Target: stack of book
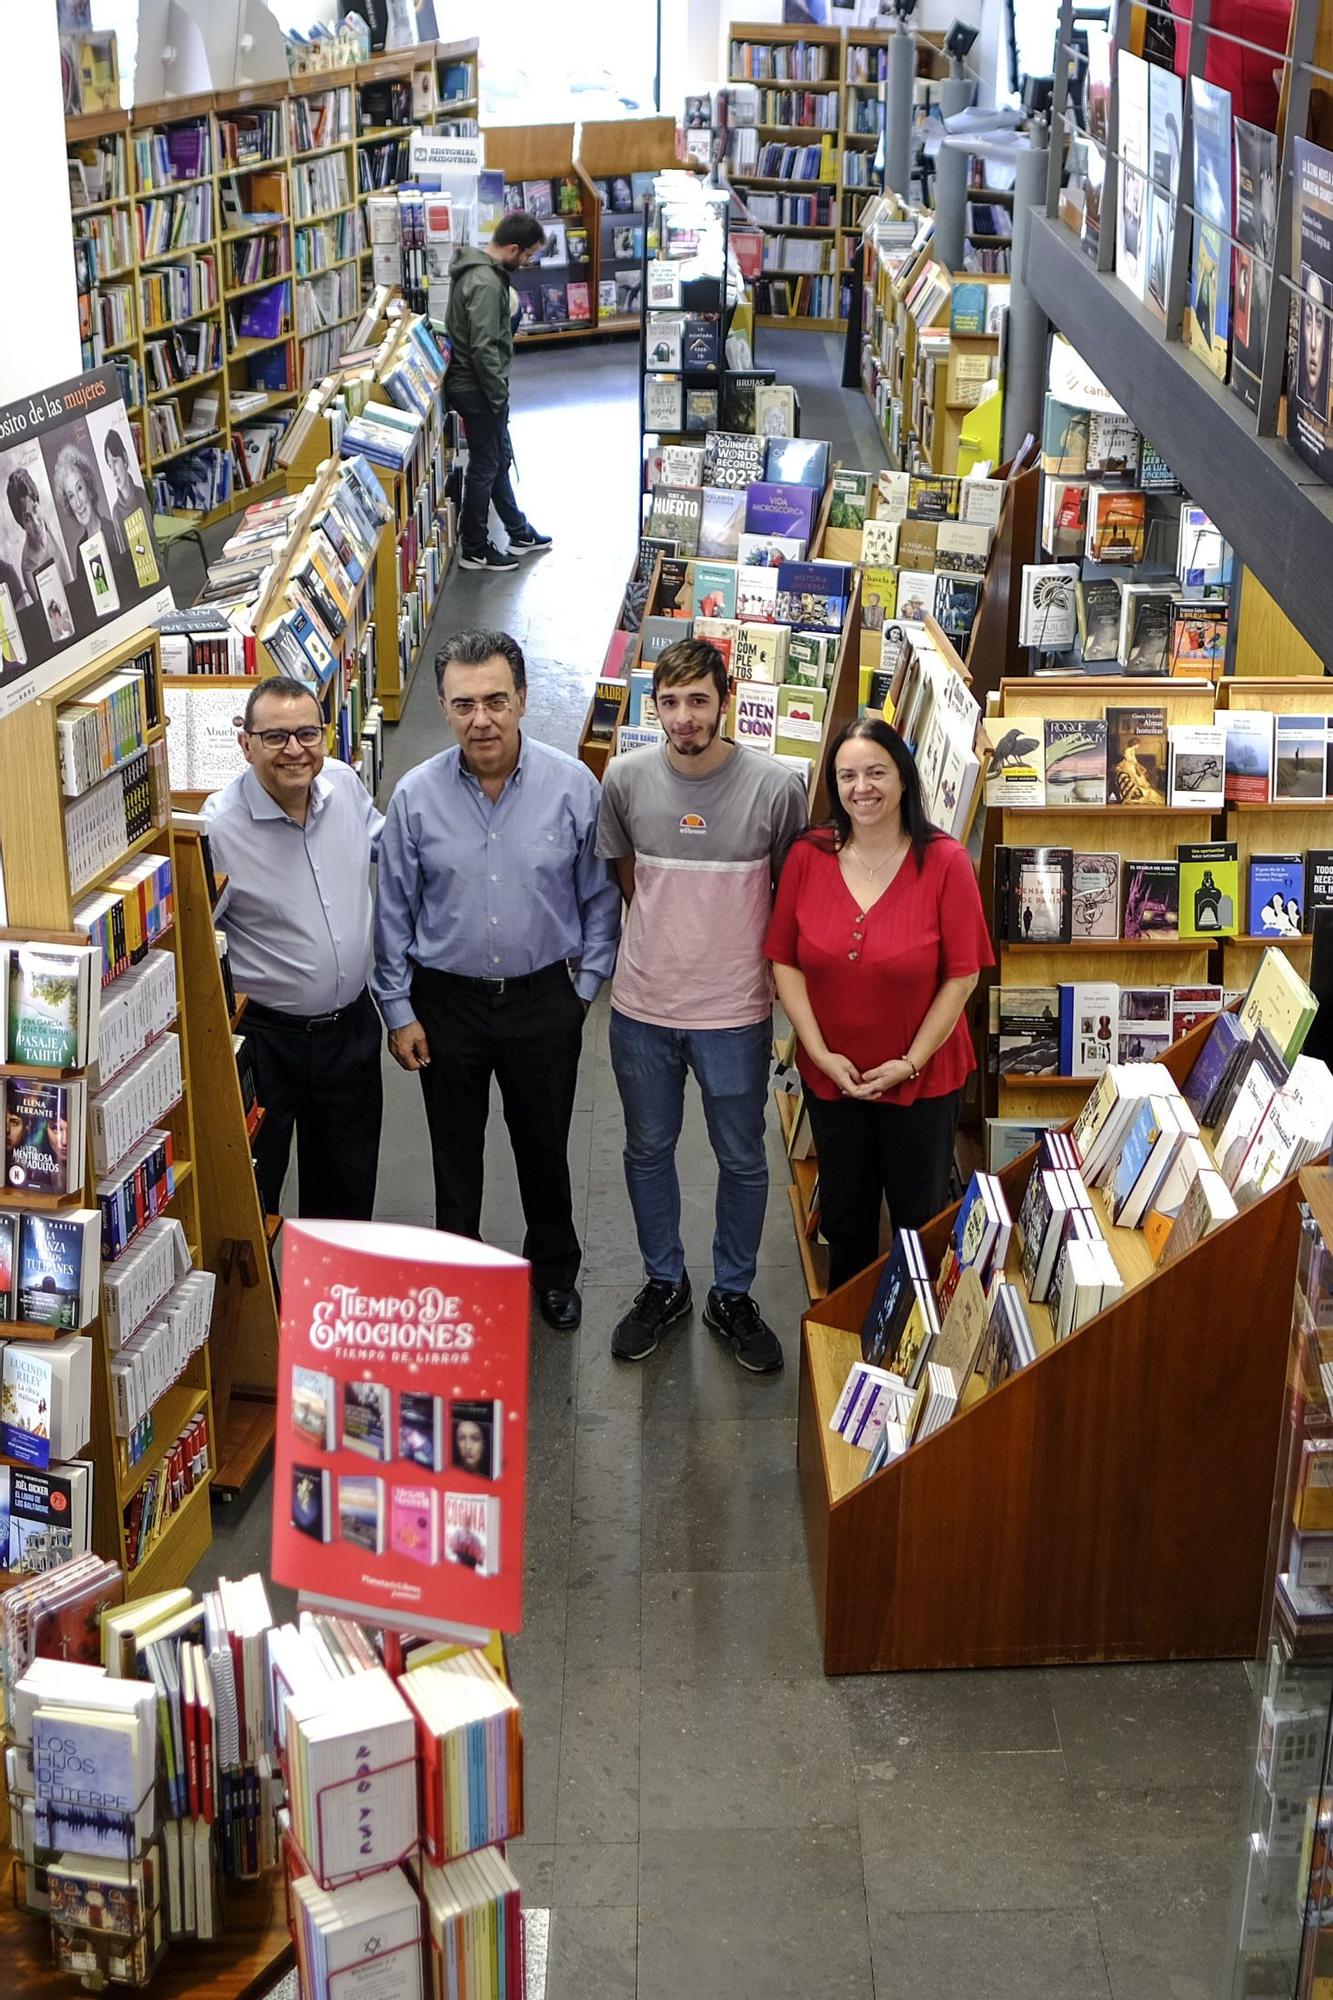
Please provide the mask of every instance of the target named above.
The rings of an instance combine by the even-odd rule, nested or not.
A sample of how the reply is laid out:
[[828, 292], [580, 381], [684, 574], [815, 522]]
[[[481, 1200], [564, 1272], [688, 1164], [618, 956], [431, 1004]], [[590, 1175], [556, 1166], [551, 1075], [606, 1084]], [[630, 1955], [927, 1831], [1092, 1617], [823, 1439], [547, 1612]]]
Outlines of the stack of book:
[[446, 1660], [417, 1667], [403, 1677], [400, 1688], [416, 1714], [424, 1809], [421, 1840], [429, 1857], [439, 1864], [520, 1835], [523, 1830], [523, 1772], [519, 1706], [510, 1688], [481, 1652], [468, 1649]]

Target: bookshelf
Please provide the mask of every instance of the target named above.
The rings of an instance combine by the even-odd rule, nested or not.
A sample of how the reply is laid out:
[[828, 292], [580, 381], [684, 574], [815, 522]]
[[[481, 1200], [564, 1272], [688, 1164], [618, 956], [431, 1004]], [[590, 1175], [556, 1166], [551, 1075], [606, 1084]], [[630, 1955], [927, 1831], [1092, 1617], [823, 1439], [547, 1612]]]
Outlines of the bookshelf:
[[[1070, 847], [1076, 852], [1116, 850], [1122, 856], [1121, 895], [1127, 861], [1175, 860], [1177, 845], [1213, 839], [1213, 813], [1118, 805], [1113, 808], [1058, 806], [992, 808], [987, 815], [981, 883], [994, 937], [998, 916], [993, 903], [994, 847]], [[1065, 982], [1104, 981], [1123, 986], [1207, 985], [1213, 939], [1087, 939], [1047, 946], [1007, 943], [996, 938], [997, 980], [1001, 986], [1056, 986]], [[999, 684], [997, 713], [986, 720], [994, 742], [1011, 722], [1027, 717], [1055, 720], [1104, 717], [1109, 707], [1155, 706], [1165, 709], [1168, 725], [1211, 722], [1215, 698], [1210, 684], [1168, 680], [1080, 676], [1075, 679], [1006, 679]], [[1089, 1095], [1089, 1079], [1000, 1073], [995, 1082], [998, 1115], [1060, 1122], [1073, 1117]]]
[[870, 28], [848, 28], [843, 31], [837, 235], [837, 267], [841, 296], [839, 319], [846, 320], [848, 309], [846, 295], [852, 282], [852, 258], [860, 236], [861, 215], [868, 197], [880, 191], [874, 163], [886, 116], [887, 31]]
[[232, 1037], [244, 1019], [244, 997], [239, 995], [236, 1020], [229, 1011], [215, 939], [213, 912], [200, 835], [177, 828], [173, 833], [176, 862], [176, 920], [184, 981], [191, 999], [183, 1028], [196, 1118], [209, 1140], [197, 1160], [196, 1183], [203, 1264], [219, 1274], [219, 1305], [209, 1349], [214, 1416], [213, 1489], [217, 1494], [242, 1491], [272, 1445], [277, 1372], [278, 1305]]
[[[514, 337], [515, 348], [579, 339], [598, 328], [597, 308], [599, 263], [600, 201], [589, 174], [576, 158], [576, 128], [572, 122], [539, 126], [508, 126], [489, 129], [485, 135], [487, 168], [501, 170], [507, 188], [529, 180], [568, 184], [578, 192], [579, 208], [560, 209], [553, 190], [550, 222], [587, 233], [587, 257], [573, 262], [541, 264], [509, 274], [530, 318], [521, 324]], [[567, 315], [547, 322], [543, 315], [543, 285], [567, 288], [571, 281], [588, 285], [588, 321], [571, 322]]]
[[[151, 852], [171, 860], [174, 890], [178, 864], [165, 793], [165, 731], [163, 703], [158, 639], [150, 628], [0, 722], [0, 821], [11, 936], [41, 932], [83, 941], [73, 924], [74, 907], [97, 887], [114, 881], [133, 855]], [[149, 689], [147, 739], [154, 824], [89, 881], [76, 881], [68, 859], [57, 725], [59, 711], [112, 671], [146, 657]], [[93, 1547], [127, 1569], [126, 1513], [186, 1422], [199, 1413], [207, 1418], [211, 1455], [215, 1444], [207, 1341], [153, 1405], [151, 1431], [136, 1459], [116, 1432], [111, 1369], [113, 1347], [101, 1312], [84, 1333], [93, 1344], [92, 1387]], [[171, 1131], [175, 1168], [174, 1191], [163, 1213], [180, 1221], [194, 1269], [203, 1269], [194, 1087], [189, 1065], [189, 990], [181, 948], [181, 930], [174, 911], [172, 925], [146, 948], [172, 953], [175, 969], [183, 1089], [176, 1105], [146, 1123]], [[208, 1473], [160, 1528], [126, 1578], [126, 1596], [133, 1597], [183, 1582], [211, 1542]], [[95, 1167], [90, 1133], [83, 1186], [65, 1205], [97, 1208], [97, 1183], [107, 1177]], [[16, 1194], [12, 1206], [29, 1206]]]
[[[1102, 1190], [1092, 1194], [1126, 1288], [1117, 1303], [1054, 1347], [1042, 1307], [1029, 1306], [1038, 1358], [979, 1400], [967, 1391], [952, 1422], [865, 1482], [865, 1457], [827, 1427], [878, 1281], [878, 1263], [811, 1309], [802, 1322], [797, 1462], [827, 1673], [843, 1673], [1245, 1656], [1256, 1650], [1264, 1602], [1269, 1509], [1286, 1371], [1290, 1287], [1296, 1271], [1298, 1183], [1294, 1178], [1274, 1189], [1166, 1268], [1153, 1267], [1142, 1235], [1108, 1226]], [[1168, 1051], [1163, 1064], [1178, 1081], [1187, 1074], [1208, 1031], [1206, 1023]], [[947, 1209], [921, 1233], [931, 1271], [937, 1270], [957, 1209]], [[1015, 1215], [1036, 1154], [1030, 1151], [999, 1176]]]
[[[453, 463], [453, 421], [436, 398], [407, 465], [398, 471], [376, 466], [376, 475], [394, 511], [393, 531], [380, 534], [368, 611], [369, 669], [353, 677], [362, 714], [372, 699], [378, 699], [388, 720], [398, 721], [422, 655], [424, 637], [456, 543], [453, 510], [444, 493]], [[321, 393], [325, 408], [306, 429], [285, 468], [288, 491], [300, 491], [313, 479], [327, 481], [342, 427], [331, 412], [342, 377], [335, 376]], [[382, 384], [393, 370], [412, 316], [395, 317], [383, 334], [362, 402], [391, 402]], [[357, 740], [360, 718], [353, 717], [352, 742]], [[359, 374], [349, 379], [360, 384], [364, 378]]]
[[1327, 1922], [1328, 1883], [1320, 1865], [1323, 1843], [1310, 1835], [1330, 1814], [1329, 1739], [1333, 1684], [1327, 1589], [1314, 1566], [1325, 1532], [1321, 1491], [1331, 1421], [1326, 1371], [1331, 1349], [1330, 1250], [1333, 1245], [1333, 1193], [1326, 1172], [1308, 1167], [1299, 1176], [1303, 1204], [1289, 1340], [1288, 1379], [1292, 1390], [1283, 1410], [1272, 1499], [1266, 1624], [1252, 1669], [1252, 1725], [1240, 1774], [1246, 1803], [1230, 1939], [1233, 1962], [1226, 1990], [1233, 2000], [1256, 1994], [1320, 1993], [1333, 1975], [1333, 1952]]
[[[1333, 802], [1313, 801], [1244, 805], [1231, 804], [1225, 812], [1223, 838], [1236, 841], [1245, 927], [1251, 922], [1248, 894], [1249, 861], [1254, 854], [1303, 853], [1311, 848], [1325, 848], [1333, 839]], [[1220, 714], [1242, 710], [1262, 710], [1274, 713], [1333, 715], [1333, 683], [1324, 677], [1242, 678], [1227, 676], [1217, 684], [1217, 703]], [[1222, 940], [1222, 980], [1229, 991], [1247, 986], [1267, 943], [1280, 942], [1305, 980], [1310, 979], [1313, 942], [1312, 929], [1308, 928], [1299, 936], [1284, 941], [1243, 936]], [[1309, 912], [1303, 908], [1304, 924], [1311, 924]]]
[[[815, 26], [733, 22], [729, 29], [728, 84], [752, 84], [758, 88], [760, 119], [757, 129], [757, 159], [762, 160], [766, 145], [819, 145], [821, 157], [814, 172], [792, 179], [756, 172], [729, 171], [729, 180], [747, 206], [755, 193], [775, 209], [768, 221], [750, 217], [765, 234], [766, 275], [769, 242], [781, 245], [785, 237], [820, 245], [820, 270], [793, 269], [788, 279], [772, 266], [772, 279], [788, 284], [793, 309], [772, 311], [767, 276], [760, 278], [756, 325], [836, 332], [843, 320], [838, 308], [838, 226], [842, 209], [842, 158], [847, 101], [842, 30]], [[811, 290], [827, 294], [814, 311], [800, 310]], [[823, 113], [810, 100], [828, 96], [834, 110]]]
[[[639, 256], [617, 257], [614, 249], [616, 228], [642, 226], [643, 204], [637, 203], [631, 213], [610, 210], [596, 184], [647, 172], [656, 173], [677, 167], [675, 120], [669, 116], [638, 119], [581, 122], [577, 130], [574, 164], [589, 195], [584, 204], [594, 248], [594, 291], [599, 300], [595, 329], [602, 334], [638, 333], [640, 312], [600, 303], [600, 286], [621, 276], [640, 277]], [[488, 148], [493, 146], [497, 134], [488, 134]]]
[[[371, 277], [363, 198], [407, 178], [410, 135], [418, 125], [446, 131], [476, 126], [478, 43], [473, 39], [425, 44], [355, 66], [66, 120], [84, 366], [115, 362], [124, 382], [127, 409], [159, 513], [176, 513], [204, 527], [284, 488], [276, 447], [302, 393], [327, 374], [350, 344]], [[158, 133], [200, 172], [168, 173], [149, 154]], [[189, 161], [180, 136], [199, 132], [201, 157]], [[92, 167], [95, 196], [80, 185], [75, 163]], [[182, 241], [173, 238], [177, 210], [189, 210]], [[147, 240], [151, 223], [168, 241]]]

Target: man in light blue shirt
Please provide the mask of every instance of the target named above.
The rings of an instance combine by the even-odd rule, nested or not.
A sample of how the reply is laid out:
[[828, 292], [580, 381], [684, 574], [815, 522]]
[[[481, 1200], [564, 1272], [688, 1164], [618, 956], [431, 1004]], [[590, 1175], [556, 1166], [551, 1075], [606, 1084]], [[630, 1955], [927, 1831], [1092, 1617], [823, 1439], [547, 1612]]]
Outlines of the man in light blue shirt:
[[366, 984], [373, 936], [369, 870], [384, 822], [352, 769], [335, 760], [325, 764], [326, 730], [319, 702], [300, 681], [276, 676], [257, 683], [248, 696], [239, 740], [248, 768], [204, 804], [215, 869], [228, 877], [214, 915], [226, 935], [235, 987], [249, 997], [241, 1025], [253, 1049], [257, 1091], [266, 1116], [255, 1143], [256, 1168], [266, 1212], [277, 1214], [294, 1130], [298, 1147], [299, 1213], [311, 1218], [369, 1220], [373, 1214], [382, 1108], [379, 1022]]
[[428, 760], [400, 780], [389, 806], [378, 858], [373, 986], [396, 1062], [420, 1075], [433, 1155], [437, 1227], [476, 1239], [480, 1234], [485, 1133], [492, 1075], [499, 1081], [526, 1221], [525, 1249], [543, 1317], [557, 1329], [577, 1328], [582, 1311], [576, 1281], [582, 1253], [573, 1220], [568, 1148], [584, 1014], [615, 964], [621, 901], [609, 864], [594, 855], [600, 788], [583, 764], [521, 732], [527, 680], [522, 649], [505, 632], [459, 632], [447, 640], [436, 661], [438, 694], [459, 746]]

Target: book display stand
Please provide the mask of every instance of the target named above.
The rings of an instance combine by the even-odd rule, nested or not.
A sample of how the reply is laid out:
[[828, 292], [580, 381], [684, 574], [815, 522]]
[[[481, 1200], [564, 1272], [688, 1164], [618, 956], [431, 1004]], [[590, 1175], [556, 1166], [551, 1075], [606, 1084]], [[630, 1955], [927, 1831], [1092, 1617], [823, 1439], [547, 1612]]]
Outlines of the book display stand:
[[1333, 1355], [1333, 1185], [1327, 1172], [1309, 1167], [1301, 1173], [1300, 1248], [1293, 1296], [1287, 1376], [1289, 1392], [1282, 1410], [1266, 1582], [1267, 1623], [1254, 1674], [1253, 1763], [1247, 1762], [1247, 1807], [1240, 1886], [1232, 1932], [1232, 2000], [1255, 1994], [1319, 1994], [1333, 1975], [1333, 1933], [1327, 1925], [1332, 1884], [1326, 1859], [1333, 1814], [1329, 1748], [1333, 1732], [1333, 1599], [1328, 1561], [1333, 1515], [1328, 1499], [1333, 1458], [1333, 1416], [1329, 1402], [1329, 1365]]
[[[521, 302], [523, 317], [515, 337], [515, 346], [579, 338], [596, 329], [599, 270], [599, 198], [595, 186], [577, 159], [574, 123], [539, 126], [503, 126], [486, 130], [486, 169], [502, 172], [509, 202], [528, 208], [548, 224], [548, 244], [540, 262], [510, 277]], [[586, 287], [587, 317], [571, 318], [568, 293], [571, 285]], [[572, 256], [568, 239], [569, 231], [584, 239], [582, 256]]]
[[321, 380], [350, 344], [371, 275], [363, 199], [409, 179], [409, 135], [419, 126], [448, 133], [476, 123], [476, 41], [423, 44], [353, 67], [66, 120], [85, 367], [115, 361], [158, 512], [188, 516], [192, 526], [204, 526], [284, 488], [276, 446], [301, 392]]
[[[728, 206], [720, 201], [699, 212], [716, 223], [713, 229], [697, 232], [697, 247], [684, 255], [669, 239], [670, 200], [655, 195], [639, 208], [640, 302], [639, 405], [641, 454], [646, 461], [650, 438], [660, 445], [701, 441], [710, 430], [722, 429], [721, 392], [726, 366], [729, 225]], [[654, 284], [662, 287], [663, 299], [654, 297]]]
[[[221, 1936], [199, 1950], [169, 1950], [154, 1974], [151, 1989], [155, 2000], [262, 2000], [293, 1966], [295, 1955], [287, 1922], [283, 1878], [276, 1872], [251, 1880], [228, 1883], [225, 1927]], [[16, 1990], [26, 2000], [68, 2000], [74, 1989], [69, 1974], [53, 1964], [49, 1926], [17, 1906], [8, 1891], [0, 1899], [0, 1949]]]
[[[1111, 1225], [1104, 1190], [1092, 1190], [1093, 1205], [1126, 1287], [1116, 1303], [1055, 1346], [1044, 1307], [1026, 1303], [1038, 1357], [977, 1401], [971, 1383], [953, 1420], [867, 1481], [867, 1456], [828, 1428], [880, 1276], [876, 1264], [804, 1315], [797, 1460], [827, 1673], [1240, 1656], [1254, 1653], [1266, 1600], [1265, 1571], [1274, 1456], [1259, 1440], [1276, 1439], [1287, 1374], [1286, 1295], [1295, 1271], [1299, 1186], [1295, 1177], [1266, 1193], [1171, 1264], [1155, 1267], [1143, 1235]], [[920, 1233], [929, 1267], [937, 1272], [958, 1208], [944, 1211]], [[1188, 1073], [1208, 1031], [1207, 1023], [1167, 1051], [1163, 1066], [1180, 1082]], [[1030, 1151], [999, 1175], [1015, 1216], [1036, 1154]], [[1021, 1265], [1011, 1252], [1006, 1276], [1021, 1286]], [[1205, 1555], [1224, 1547], [1225, 1563]]]
[[[641, 255], [637, 249], [621, 255], [616, 242], [643, 225], [642, 202], [632, 198], [636, 179], [677, 167], [676, 122], [671, 116], [620, 121], [585, 121], [577, 129], [575, 161], [586, 184], [591, 181], [596, 205], [589, 222], [595, 248], [595, 296], [598, 302], [595, 322], [599, 333], [638, 332], [641, 300], [633, 300], [634, 289], [642, 280]], [[628, 181], [632, 206], [627, 210], [616, 208], [603, 194], [618, 181]]]
[[[86, 942], [74, 919], [75, 906], [100, 891], [124, 889], [135, 904], [149, 893], [125, 874], [140, 857], [159, 856], [169, 865], [174, 897], [177, 861], [167, 807], [163, 706], [158, 635], [149, 629], [0, 723], [0, 821], [11, 936], [43, 935]], [[128, 1330], [108, 1322], [106, 1280], [115, 1263], [103, 1263], [101, 1309], [84, 1334], [92, 1347], [91, 1458], [94, 1470], [92, 1546], [127, 1571], [126, 1593], [134, 1597], [178, 1583], [189, 1574], [211, 1541], [207, 1468], [171, 1512], [167, 1468], [178, 1437], [198, 1417], [205, 1419], [210, 1453], [215, 1439], [207, 1340], [195, 1347], [145, 1413], [118, 1403], [113, 1363]], [[145, 678], [149, 726], [143, 756], [150, 826], [107, 858], [67, 852], [68, 802], [63, 793], [58, 728], [60, 713], [105, 676], [132, 661]], [[150, 1131], [167, 1130], [171, 1140], [174, 1184], [161, 1213], [180, 1223], [192, 1270], [203, 1269], [194, 1092], [187, 1029], [190, 999], [178, 920], [158, 929], [144, 915], [140, 953], [166, 951], [174, 960], [180, 1081], [174, 1100], [133, 1130], [108, 1124], [105, 1145], [118, 1147], [117, 1160], [97, 1165], [93, 1135], [101, 1082], [88, 1113], [88, 1150], [81, 1186], [68, 1200], [6, 1192], [6, 1207], [98, 1208], [99, 1183], [105, 1189]], [[99, 782], [116, 799], [137, 771], [137, 757], [123, 762]], [[55, 1329], [24, 1327], [26, 1338], [52, 1338]], [[124, 1256], [142, 1233], [142, 1224], [121, 1250]], [[110, 982], [103, 987], [104, 1007], [116, 990]], [[152, 1059], [153, 1044], [135, 1061]], [[205, 1301], [203, 1326], [212, 1312]]]

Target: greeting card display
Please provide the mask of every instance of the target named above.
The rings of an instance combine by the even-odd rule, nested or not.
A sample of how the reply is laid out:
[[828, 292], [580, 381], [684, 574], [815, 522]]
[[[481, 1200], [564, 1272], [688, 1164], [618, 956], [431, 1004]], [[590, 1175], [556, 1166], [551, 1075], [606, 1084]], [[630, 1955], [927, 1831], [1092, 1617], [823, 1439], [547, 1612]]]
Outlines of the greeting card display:
[[291, 1222], [286, 1237], [279, 1374], [272, 1577], [313, 1599], [400, 1630], [428, 1633], [461, 1625], [516, 1632], [521, 1622], [530, 1266], [520, 1258], [448, 1234], [394, 1224]]
[[37, 696], [174, 607], [152, 535], [153, 507], [146, 489], [116, 369], [108, 365], [0, 407], [0, 717]]

